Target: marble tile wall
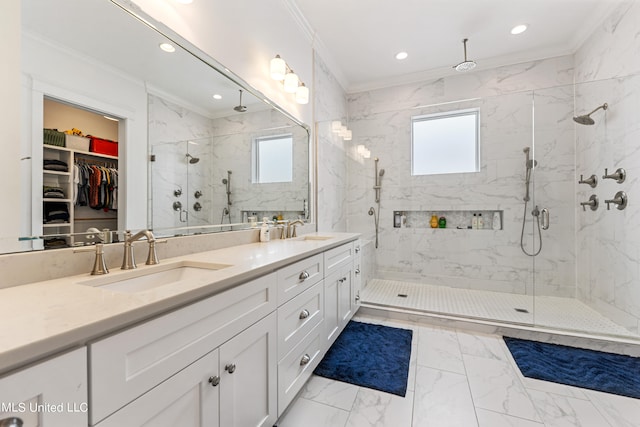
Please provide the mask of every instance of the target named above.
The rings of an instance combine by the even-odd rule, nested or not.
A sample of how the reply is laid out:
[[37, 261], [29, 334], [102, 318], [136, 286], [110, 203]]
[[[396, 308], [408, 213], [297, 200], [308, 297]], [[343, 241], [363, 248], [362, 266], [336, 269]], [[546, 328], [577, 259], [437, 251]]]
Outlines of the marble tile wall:
[[[571, 83], [571, 57], [561, 57], [548, 60], [455, 76], [424, 83], [349, 95], [350, 123], [354, 136], [353, 146], [363, 143], [372, 153], [371, 160], [349, 155], [349, 184], [347, 210], [348, 229], [372, 239], [374, 235], [374, 219], [366, 214], [374, 204], [374, 156], [380, 158], [379, 167], [386, 170], [382, 179], [379, 246], [376, 252], [377, 277], [392, 278], [458, 287], [485, 289], [526, 294], [533, 294], [532, 260], [520, 250], [524, 190], [524, 147], [533, 147], [533, 130], [532, 109], [535, 101], [532, 89]], [[410, 176], [410, 116], [467, 108], [481, 108], [481, 169], [479, 173], [430, 176]], [[528, 211], [536, 204], [550, 209], [558, 227], [554, 233], [542, 235], [550, 249], [537, 259], [540, 273], [537, 291], [555, 295], [574, 295], [573, 233], [572, 214], [562, 225], [553, 215], [573, 209], [573, 189], [559, 183], [573, 179], [573, 170], [565, 164], [573, 156], [571, 139], [564, 145], [558, 139], [572, 136], [563, 134], [557, 138], [550, 138], [538, 152], [538, 171], [548, 174], [547, 185], [535, 194]], [[394, 229], [393, 210], [452, 210], [503, 211], [503, 230], [436, 230], [420, 228]], [[524, 242], [529, 251], [540, 244], [531, 218], [528, 214]], [[565, 121], [571, 112], [571, 97], [564, 99]], [[563, 157], [552, 149], [555, 145], [563, 147]], [[558, 252], [565, 255], [558, 261]]]
[[[156, 161], [151, 163], [152, 186], [150, 203], [153, 207], [152, 225], [155, 229], [173, 227], [242, 222], [242, 211], [278, 211], [303, 212], [305, 203], [309, 204], [308, 177], [308, 155], [307, 132], [298, 126], [292, 126], [282, 114], [270, 109], [266, 109], [223, 118], [211, 119], [155, 96], [150, 96], [149, 106], [150, 126], [150, 142], [152, 153], [156, 155]], [[294, 137], [293, 164], [293, 183], [256, 184], [252, 182], [251, 167], [252, 142], [257, 129], [271, 129], [260, 132], [260, 136], [277, 135], [292, 133]], [[227, 205], [226, 185], [222, 181], [229, 178], [228, 171], [231, 171], [230, 216], [223, 215], [223, 210]], [[174, 201], [180, 201], [189, 214], [180, 216], [180, 212], [172, 209]], [[197, 164], [190, 164], [186, 152], [201, 159]], [[179, 197], [174, 197], [174, 189], [182, 189], [183, 194]], [[199, 212], [193, 208], [197, 201], [203, 206]], [[195, 197], [196, 190], [203, 193], [199, 199]]]
[[[640, 102], [640, 41], [638, 27], [640, 20], [640, 3], [627, 2], [618, 6], [575, 54], [576, 75], [575, 102], [576, 115], [588, 113], [606, 101], [610, 107], [605, 113], [601, 110], [594, 114], [595, 126], [576, 126], [576, 176], [596, 174], [599, 180], [598, 186], [593, 189], [585, 185], [577, 185], [577, 199], [584, 202], [592, 193], [599, 197], [601, 205], [597, 211], [583, 211], [576, 205], [577, 297], [598, 311], [637, 334], [640, 330], [640, 240], [636, 232], [640, 210], [633, 201], [640, 197], [638, 184], [640, 153], [638, 142], [640, 138], [640, 125], [637, 119]], [[604, 200], [612, 198], [620, 190], [625, 191], [629, 198], [629, 205], [625, 210], [607, 209]], [[611, 173], [621, 166], [629, 173], [624, 183], [619, 184], [612, 180], [602, 180], [605, 167]]]

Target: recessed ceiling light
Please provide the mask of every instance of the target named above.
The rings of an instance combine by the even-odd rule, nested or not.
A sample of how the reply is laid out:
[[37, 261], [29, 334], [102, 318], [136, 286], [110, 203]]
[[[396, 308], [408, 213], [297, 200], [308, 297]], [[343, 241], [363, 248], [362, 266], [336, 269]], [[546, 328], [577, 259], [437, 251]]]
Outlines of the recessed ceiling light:
[[159, 45], [160, 49], [161, 49], [166, 52], [171, 53], [175, 52], [175, 50], [176, 50], [174, 46], [168, 43], [162, 43]]
[[527, 28], [528, 28], [526, 24], [519, 24], [521, 25], [517, 25], [511, 29], [511, 34], [515, 35], [520, 34], [527, 30]]
[[214, 99], [218, 100], [222, 99], [222, 96], [219, 94], [214, 94], [213, 97]]
[[395, 56], [395, 58], [399, 60], [403, 60], [407, 58], [408, 57], [408, 53], [403, 51], [398, 53]]

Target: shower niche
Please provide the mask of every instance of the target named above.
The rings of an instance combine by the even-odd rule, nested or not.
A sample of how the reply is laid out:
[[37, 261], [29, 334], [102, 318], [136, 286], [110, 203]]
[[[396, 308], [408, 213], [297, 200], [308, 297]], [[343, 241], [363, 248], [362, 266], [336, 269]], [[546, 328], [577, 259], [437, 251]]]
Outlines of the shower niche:
[[[408, 210], [406, 211], [393, 211], [393, 228], [433, 229], [474, 230], [502, 230], [504, 210], [426, 210], [414, 211]], [[435, 220], [434, 224], [431, 223]]]

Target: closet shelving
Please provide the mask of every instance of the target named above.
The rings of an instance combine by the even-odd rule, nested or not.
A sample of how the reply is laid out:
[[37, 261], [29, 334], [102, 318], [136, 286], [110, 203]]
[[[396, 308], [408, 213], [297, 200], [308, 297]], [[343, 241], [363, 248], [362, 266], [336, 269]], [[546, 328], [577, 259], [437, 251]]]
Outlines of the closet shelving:
[[[77, 163], [87, 163], [118, 169], [118, 157], [64, 147], [44, 144], [43, 149], [43, 159], [64, 161], [68, 166], [67, 172], [42, 169], [43, 180], [43, 186], [59, 187], [63, 190], [65, 198], [50, 198], [42, 197], [43, 213], [47, 213], [47, 206], [58, 202], [65, 205], [69, 214], [69, 220], [64, 222], [46, 223], [43, 215], [42, 227], [44, 236], [53, 235], [70, 234], [84, 232], [90, 227], [94, 227], [100, 230], [104, 228], [117, 229], [117, 211], [110, 211], [96, 210], [86, 206], [76, 206], [73, 199], [74, 189], [76, 185], [73, 181], [73, 165]], [[82, 243], [87, 239], [69, 237], [63, 237], [66, 246], [72, 246]]]

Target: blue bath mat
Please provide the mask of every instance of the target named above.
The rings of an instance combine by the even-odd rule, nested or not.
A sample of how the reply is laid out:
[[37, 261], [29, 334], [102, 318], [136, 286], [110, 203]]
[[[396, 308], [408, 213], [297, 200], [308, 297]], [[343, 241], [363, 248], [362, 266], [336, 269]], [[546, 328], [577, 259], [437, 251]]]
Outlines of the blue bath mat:
[[636, 398], [640, 398], [640, 358], [554, 344], [504, 337], [506, 343], [523, 375], [527, 377]]
[[350, 321], [331, 347], [314, 372], [316, 375], [405, 397], [411, 351], [412, 331], [408, 330], [358, 322]]

